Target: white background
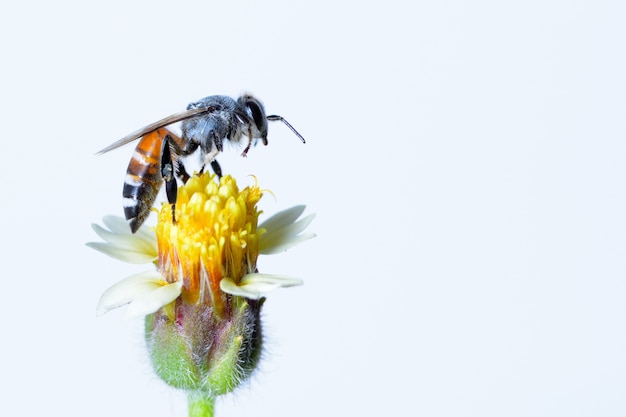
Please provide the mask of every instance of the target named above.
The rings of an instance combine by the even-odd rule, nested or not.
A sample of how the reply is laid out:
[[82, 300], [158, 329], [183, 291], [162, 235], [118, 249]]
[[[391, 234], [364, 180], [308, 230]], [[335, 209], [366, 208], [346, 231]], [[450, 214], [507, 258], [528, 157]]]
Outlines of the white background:
[[291, 274], [305, 279], [305, 286], [271, 293], [265, 308], [267, 348], [261, 369], [245, 387], [217, 402], [216, 416], [626, 416], [626, 139], [625, 7], [618, 1], [433, 2], [281, 1], [77, 2], [8, 2], [0, 7], [2, 145], [1, 237], [2, 315], [0, 414], [10, 416], [184, 416], [185, 397], [161, 383], [152, 372], [144, 350], [141, 321], [123, 322], [119, 311], [96, 319], [94, 310], [100, 293], [122, 278], [146, 268], [118, 263], [83, 246], [96, 238], [89, 225], [107, 214], [122, 214], [120, 190], [133, 145], [96, 157], [93, 153], [135, 129], [170, 114], [207, 95], [252, 92], [263, 100], [269, 113], [283, 114], [308, 140], [304, 146], [280, 122], [270, 125], [269, 147], [254, 147], [245, 160], [238, 156], [241, 149], [228, 149], [220, 160], [224, 169], [245, 184], [250, 173], [276, 194], [261, 201], [266, 214], [303, 202], [317, 216], [311, 228], [319, 236], [283, 255], [260, 259], [261, 272]]

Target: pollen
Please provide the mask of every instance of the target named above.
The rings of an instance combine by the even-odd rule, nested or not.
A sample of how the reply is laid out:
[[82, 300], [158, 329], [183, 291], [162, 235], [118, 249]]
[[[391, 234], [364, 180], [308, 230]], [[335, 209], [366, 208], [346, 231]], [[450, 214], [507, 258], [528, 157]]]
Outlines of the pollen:
[[232, 176], [224, 176], [217, 182], [215, 175], [205, 173], [198, 176], [194, 176], [183, 186], [179, 188], [173, 217], [171, 204], [164, 203], [159, 212], [156, 230], [158, 246], [158, 269], [169, 282], [182, 282], [182, 302], [189, 304], [213, 305], [215, 314], [223, 312], [229, 297], [220, 290], [220, 281], [224, 278], [230, 278], [237, 284], [245, 275], [256, 272], [258, 253], [259, 230], [257, 230], [259, 211], [256, 206], [263, 193], [257, 184], [240, 189]]

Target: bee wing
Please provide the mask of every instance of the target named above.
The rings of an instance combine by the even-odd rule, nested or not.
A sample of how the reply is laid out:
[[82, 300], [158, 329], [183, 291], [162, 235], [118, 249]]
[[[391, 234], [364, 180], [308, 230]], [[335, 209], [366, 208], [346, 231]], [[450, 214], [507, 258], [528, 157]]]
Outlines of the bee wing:
[[196, 116], [213, 111], [213, 107], [205, 107], [203, 108], [196, 108], [173, 114], [158, 121], [150, 124], [126, 136], [106, 147], [96, 153], [97, 156], [129, 143], [145, 135], [158, 129], [180, 121], [182, 121], [190, 118]]

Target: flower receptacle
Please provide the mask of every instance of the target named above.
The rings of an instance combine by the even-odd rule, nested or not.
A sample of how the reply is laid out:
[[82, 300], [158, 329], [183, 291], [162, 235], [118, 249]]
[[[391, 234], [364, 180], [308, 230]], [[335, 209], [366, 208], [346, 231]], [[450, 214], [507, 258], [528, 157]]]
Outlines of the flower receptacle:
[[146, 317], [146, 340], [155, 372], [169, 385], [189, 392], [194, 391], [203, 392], [211, 396], [221, 395], [232, 391], [249, 377], [256, 367], [261, 356], [262, 340], [260, 313], [262, 305], [265, 299], [253, 300], [233, 296], [230, 302], [237, 306], [232, 309], [232, 316], [226, 320], [216, 317], [211, 308], [203, 305], [193, 305], [177, 302], [174, 306], [174, 315], [168, 313], [166, 307]]

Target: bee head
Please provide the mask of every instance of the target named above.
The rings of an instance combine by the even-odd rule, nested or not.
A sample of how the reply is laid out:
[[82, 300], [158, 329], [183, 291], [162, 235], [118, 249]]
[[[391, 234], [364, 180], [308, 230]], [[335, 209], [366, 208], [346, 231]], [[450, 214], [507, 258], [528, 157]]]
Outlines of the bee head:
[[264, 106], [258, 99], [248, 94], [245, 94], [238, 98], [238, 105], [245, 113], [251, 121], [250, 125], [253, 137], [262, 139], [264, 145], [267, 145], [268, 124]]

